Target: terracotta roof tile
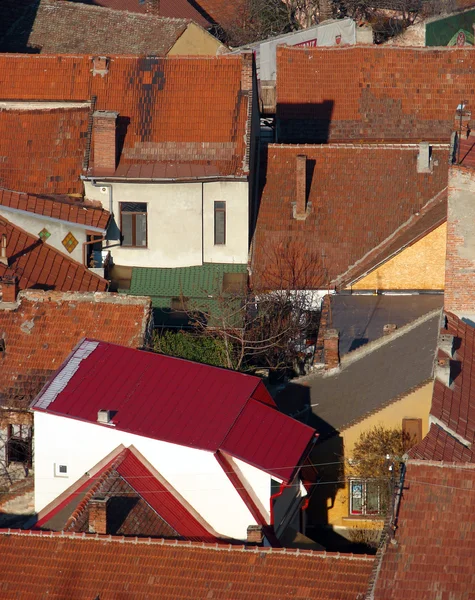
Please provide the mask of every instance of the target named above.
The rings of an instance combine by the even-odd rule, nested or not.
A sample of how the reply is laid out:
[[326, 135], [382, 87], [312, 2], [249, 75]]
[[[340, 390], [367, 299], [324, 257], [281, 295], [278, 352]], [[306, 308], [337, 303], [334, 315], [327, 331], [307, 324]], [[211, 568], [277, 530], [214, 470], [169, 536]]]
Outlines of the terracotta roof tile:
[[[418, 145], [329, 144], [317, 146], [289, 146], [269, 145], [268, 150], [266, 178], [260, 205], [254, 242], [253, 279], [268, 288], [289, 287], [324, 288], [349, 278], [349, 274], [360, 272], [423, 233], [424, 225], [420, 229], [414, 214], [433, 205], [434, 210], [425, 224], [432, 226], [443, 215], [445, 204], [443, 197], [434, 198], [447, 187], [449, 147], [441, 145], [433, 147], [433, 157], [439, 161], [432, 173], [418, 173], [416, 168]], [[303, 154], [307, 156], [307, 201], [312, 205], [306, 220], [296, 220], [293, 215], [293, 205], [296, 199], [296, 157]]]
[[439, 425], [431, 424], [430, 430], [423, 440], [409, 451], [408, 454], [412, 459], [438, 460], [448, 462], [470, 462], [475, 463], [475, 454], [469, 449], [449, 434], [443, 429]]
[[143, 345], [150, 312], [150, 299], [94, 293], [67, 293], [35, 291], [20, 292], [18, 308], [11, 310], [0, 310], [0, 328], [6, 347], [0, 372], [0, 394], [3, 398], [3, 402], [18, 399], [22, 400], [22, 405], [28, 404], [44, 384], [46, 380], [63, 362], [82, 338], [89, 336], [135, 348]]
[[49, 216], [69, 222], [102, 229], [106, 229], [110, 217], [110, 213], [100, 207], [78, 200], [36, 196], [31, 194], [25, 194], [0, 188], [0, 206], [29, 212], [40, 215]]
[[169, 542], [89, 536], [56, 535], [25, 532], [0, 533], [0, 564], [2, 568], [2, 597], [6, 600], [21, 597], [27, 599], [47, 594], [52, 598], [70, 598], [74, 600], [89, 600], [100, 595], [101, 600], [114, 600], [126, 594], [134, 598], [146, 597], [167, 600], [201, 599], [211, 597], [216, 600], [247, 600], [252, 597], [262, 600], [290, 597], [300, 600], [357, 600], [365, 593], [375, 558], [306, 551], [282, 551], [268, 548], [248, 549], [238, 547]]
[[221, 26], [225, 30], [235, 24], [239, 24], [246, 9], [246, 4], [245, 0], [234, 0], [232, 3], [227, 0], [196, 0], [196, 2], [206, 15], [210, 17], [213, 22]]
[[[125, 13], [101, 7], [61, 0], [41, 0], [32, 15], [28, 12], [11, 29], [0, 45], [4, 52], [24, 52], [30, 49], [38, 49], [44, 53], [89, 54], [129, 54], [165, 56], [188, 26], [189, 21], [182, 19], [173, 19], [129, 13]], [[70, 29], [73, 21], [74, 28]]]
[[437, 462], [409, 461], [404, 480], [404, 486], [395, 535], [395, 544], [386, 543], [379, 571], [371, 598], [379, 600], [446, 598], [469, 599], [473, 594], [473, 577], [475, 566], [475, 519], [473, 507], [475, 484], [475, 466], [464, 463], [457, 465]]
[[466, 99], [469, 106], [474, 104], [475, 98], [472, 83], [475, 70], [475, 49], [448, 48], [409, 48], [365, 46], [342, 48], [295, 48], [281, 47], [277, 49], [277, 108], [279, 140], [290, 142], [313, 142], [321, 140], [437, 140], [449, 141], [453, 128], [456, 109], [462, 99]]
[[[0, 109], [0, 187], [39, 194], [72, 194], [82, 192], [83, 186], [79, 178], [82, 172], [90, 108], [21, 111]], [[32, 86], [30, 92], [34, 97], [46, 95], [48, 88], [52, 96], [61, 93], [53, 80], [40, 82], [33, 73], [23, 69], [17, 61], [23, 83], [18, 82], [18, 87], [12, 82], [11, 88], [6, 82], [8, 74], [0, 68], [0, 100], [10, 93], [12, 98], [17, 94], [24, 95], [23, 85], [29, 81]]]

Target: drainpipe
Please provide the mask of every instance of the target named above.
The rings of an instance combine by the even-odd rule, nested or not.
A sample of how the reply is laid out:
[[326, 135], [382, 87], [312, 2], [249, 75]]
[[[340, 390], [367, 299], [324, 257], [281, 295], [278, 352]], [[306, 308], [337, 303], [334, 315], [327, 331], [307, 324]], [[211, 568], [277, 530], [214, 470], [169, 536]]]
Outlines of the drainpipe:
[[272, 495], [271, 494], [270, 503], [270, 524], [274, 526], [274, 530], [275, 532], [274, 512], [274, 508], [275, 500], [282, 495], [287, 487], [291, 487], [289, 485], [283, 482], [282, 482], [280, 486], [279, 491]]

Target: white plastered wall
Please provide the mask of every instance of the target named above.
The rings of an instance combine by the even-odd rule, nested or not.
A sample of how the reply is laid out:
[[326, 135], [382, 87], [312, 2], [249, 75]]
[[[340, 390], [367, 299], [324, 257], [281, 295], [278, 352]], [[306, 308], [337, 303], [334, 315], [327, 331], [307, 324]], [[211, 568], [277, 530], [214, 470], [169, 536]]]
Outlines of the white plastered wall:
[[[0, 210], [0, 215], [8, 220], [13, 224], [21, 228], [36, 237], [43, 228], [46, 228], [51, 235], [45, 242], [47, 245], [51, 246], [82, 264], [83, 260], [82, 254], [83, 250], [83, 243], [87, 241], [86, 233], [86, 229], [76, 226], [72, 223], [65, 222], [38, 217], [33, 214], [29, 214], [21, 211], [6, 210], [3, 206]], [[73, 251], [69, 253], [62, 244], [62, 240], [66, 237], [70, 231], [79, 243]]]
[[[212, 453], [167, 443], [120, 431], [110, 426], [94, 424], [36, 411], [34, 415], [35, 437], [35, 512], [40, 511], [121, 444], [127, 447], [133, 445], [218, 533], [238, 539], [246, 539], [247, 527], [256, 522], [216, 460]], [[54, 477], [55, 464], [67, 464], [69, 477]]]
[[270, 521], [270, 506], [271, 484], [271, 479], [270, 475], [263, 471], [238, 459], [233, 459], [235, 464], [239, 469], [250, 485], [265, 511], [264, 516], [269, 524]]
[[[200, 266], [203, 262], [236, 263], [247, 263], [248, 257], [249, 203], [247, 182], [222, 181], [205, 183], [136, 183], [116, 182], [112, 184], [113, 211], [116, 227], [112, 224], [109, 228], [108, 236], [109, 240], [108, 248], [111, 252], [115, 264], [126, 266], [159, 267], [167, 268], [193, 266]], [[120, 225], [120, 202], [142, 202], [147, 204], [147, 219], [148, 239], [147, 248], [129, 248], [120, 246], [118, 229]], [[214, 246], [214, 201], [226, 201], [226, 245]], [[101, 192], [100, 182], [95, 186], [85, 180], [85, 193], [87, 198], [100, 201], [105, 209], [110, 210], [109, 188]]]

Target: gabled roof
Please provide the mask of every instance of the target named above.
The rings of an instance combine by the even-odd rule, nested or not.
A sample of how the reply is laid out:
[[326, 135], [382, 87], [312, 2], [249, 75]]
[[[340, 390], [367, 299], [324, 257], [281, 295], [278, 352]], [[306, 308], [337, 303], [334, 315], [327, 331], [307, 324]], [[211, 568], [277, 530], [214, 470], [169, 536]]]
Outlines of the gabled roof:
[[[265, 181], [259, 211], [253, 246], [253, 275], [263, 288], [316, 289], [331, 286], [343, 286], [413, 242], [442, 222], [446, 211], [445, 190], [448, 178], [448, 145], [433, 146], [433, 159], [438, 162], [431, 173], [418, 173], [416, 167], [419, 148], [414, 144], [328, 144], [316, 146], [269, 145]], [[293, 206], [296, 200], [296, 163], [298, 154], [307, 156], [307, 205], [311, 204], [307, 218], [299, 221], [293, 217]], [[303, 269], [300, 280], [296, 276]]]
[[[28, 110], [2, 109], [1, 100], [6, 99], [20, 99], [27, 94], [21, 88], [29, 81], [30, 91], [28, 95], [34, 99], [40, 99], [51, 90], [51, 97], [61, 96], [61, 81], [65, 72], [61, 59], [55, 58], [58, 80], [50, 79], [48, 68], [44, 75], [44, 80], [41, 75], [28, 70], [28, 62], [11, 54], [11, 62], [1, 60], [5, 55], [0, 55], [0, 187], [37, 194], [77, 194], [82, 192], [83, 185], [79, 178], [82, 172], [84, 158], [86, 147], [90, 108], [87, 104], [70, 108], [65, 107], [46, 110]], [[12, 74], [18, 68], [18, 86], [14, 84]], [[86, 86], [82, 92], [85, 100], [89, 100]]]
[[[113, 419], [116, 429], [171, 443], [214, 452], [220, 449], [285, 481], [290, 481], [314, 438], [314, 430], [278, 412], [272, 399], [259, 378], [232, 371], [158, 354], [143, 352], [103, 342], [84, 340], [45, 387], [32, 404], [33, 409], [90, 422], [96, 424], [98, 411], [107, 406], [116, 413]], [[260, 434], [268, 430], [273, 432], [271, 437]]]
[[217, 541], [216, 534], [194, 510], [146, 460], [134, 447], [122, 449], [119, 447], [110, 461], [100, 469], [95, 468], [87, 471], [92, 476], [85, 476], [61, 495], [61, 502], [56, 501], [42, 511], [42, 515], [34, 527], [44, 530], [76, 532], [89, 532], [89, 503], [96, 497], [104, 498], [108, 503], [106, 510], [107, 520], [107, 533], [113, 535], [149, 537], [176, 538], [210, 542]]
[[35, 50], [47, 53], [88, 54], [129, 54], [165, 56], [188, 26], [189, 21], [182, 19], [171, 19], [144, 14], [124, 13], [94, 5], [58, 0], [40, 0], [31, 11], [26, 11], [22, 18], [17, 21], [0, 44], [3, 52], [24, 52]]
[[374, 563], [374, 557], [328, 553], [303, 550], [279, 550], [268, 548], [250, 548], [144, 539], [125, 539], [121, 537], [75, 535], [9, 531], [0, 534], [0, 564], [2, 568], [2, 599], [27, 598], [31, 592], [53, 598], [69, 597], [78, 600], [90, 600], [99, 596], [101, 600], [116, 600], [125, 594], [131, 598], [159, 598], [163, 600], [185, 600], [211, 597], [217, 600], [258, 598], [262, 600], [290, 597], [300, 600], [327, 600], [334, 598], [341, 600], [358, 600], [364, 595]]
[[16, 275], [18, 279], [19, 289], [26, 289], [30, 288], [61, 291], [106, 291], [108, 284], [106, 280], [93, 273], [84, 266], [44, 242], [39, 238], [28, 233], [15, 225], [2, 216], [0, 220], [0, 235], [6, 235], [7, 239], [6, 254], [8, 258], [8, 267], [0, 262], [0, 277]]
[[102, 230], [106, 230], [111, 214], [100, 206], [85, 202], [80, 199], [75, 200], [67, 197], [55, 197], [39, 196], [31, 194], [26, 194], [0, 188], [0, 209], [2, 208], [23, 211], [60, 220], [71, 223], [82, 225], [86, 227], [93, 227]]
[[457, 465], [438, 462], [409, 461], [403, 482], [404, 486], [400, 502], [393, 543], [387, 540], [382, 552], [382, 560], [376, 572], [376, 580], [367, 596], [379, 600], [394, 600], [402, 598], [409, 600], [418, 600], [422, 598], [446, 598], [469, 599], [473, 594], [473, 571], [475, 551], [475, 515], [473, 509], [475, 482], [475, 466], [464, 463]]
[[428, 433], [421, 442], [411, 449], [407, 454], [414, 459], [453, 462], [453, 463], [468, 462], [475, 463], [475, 453], [437, 424], [431, 424], [430, 429]]
[[345, 429], [375, 413], [426, 384], [431, 384], [440, 315], [440, 310], [432, 311], [379, 340], [377, 340], [347, 354], [341, 358], [341, 366], [339, 370], [323, 374], [319, 372], [293, 380], [276, 397], [277, 405], [286, 412], [295, 415], [309, 423], [318, 422], [318, 430], [322, 438], [333, 435]]
[[0, 330], [5, 343], [5, 350], [0, 371], [0, 396], [2, 404], [19, 404], [27, 406], [52, 374], [68, 356], [79, 341], [88, 335], [134, 347], [142, 347], [145, 343], [151, 308], [149, 298], [129, 297], [107, 293], [67, 293], [36, 291], [31, 290], [18, 294], [18, 308], [0, 311]]
[[474, 97], [471, 84], [475, 70], [475, 52], [473, 48], [404, 48], [381, 46], [358, 46], [337, 48], [309, 48], [281, 47], [277, 49], [277, 111], [279, 140], [292, 143], [345, 140], [406, 140], [449, 141], [454, 124], [455, 112], [462, 99], [473, 105]]

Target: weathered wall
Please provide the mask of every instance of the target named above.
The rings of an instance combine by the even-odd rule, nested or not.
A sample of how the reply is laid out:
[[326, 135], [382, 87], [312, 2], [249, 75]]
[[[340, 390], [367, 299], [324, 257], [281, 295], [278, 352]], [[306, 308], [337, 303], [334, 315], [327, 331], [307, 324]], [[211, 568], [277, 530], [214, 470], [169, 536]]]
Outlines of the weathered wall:
[[184, 56], [214, 56], [226, 52], [226, 47], [218, 40], [205, 30], [194, 23], [190, 23], [186, 29], [169, 51], [167, 56], [181, 55]]
[[459, 166], [453, 166], [449, 171], [448, 219], [447, 226], [446, 282], [445, 286], [444, 305], [446, 311], [453, 312], [460, 316], [475, 313], [475, 230], [473, 226], [475, 222], [475, 170]]
[[[405, 397], [341, 432], [343, 440], [344, 455], [346, 460], [350, 459], [355, 444], [362, 432], [366, 431], [377, 425], [383, 425], [387, 427], [401, 427], [403, 418], [422, 418], [422, 437], [428, 433], [428, 419], [432, 398], [433, 380]], [[361, 519], [349, 516], [349, 509], [348, 484], [337, 490], [336, 496], [332, 506], [328, 506], [328, 524], [335, 527], [352, 527], [367, 528], [372, 519]], [[382, 519], [376, 519], [373, 523], [377, 526], [382, 526]], [[331, 440], [321, 445], [330, 444]], [[322, 447], [322, 456], [325, 451]]]
[[446, 226], [445, 222], [436, 229], [414, 244], [401, 252], [352, 285], [351, 288], [355, 290], [391, 290], [406, 289], [429, 290], [444, 290], [445, 280]]

